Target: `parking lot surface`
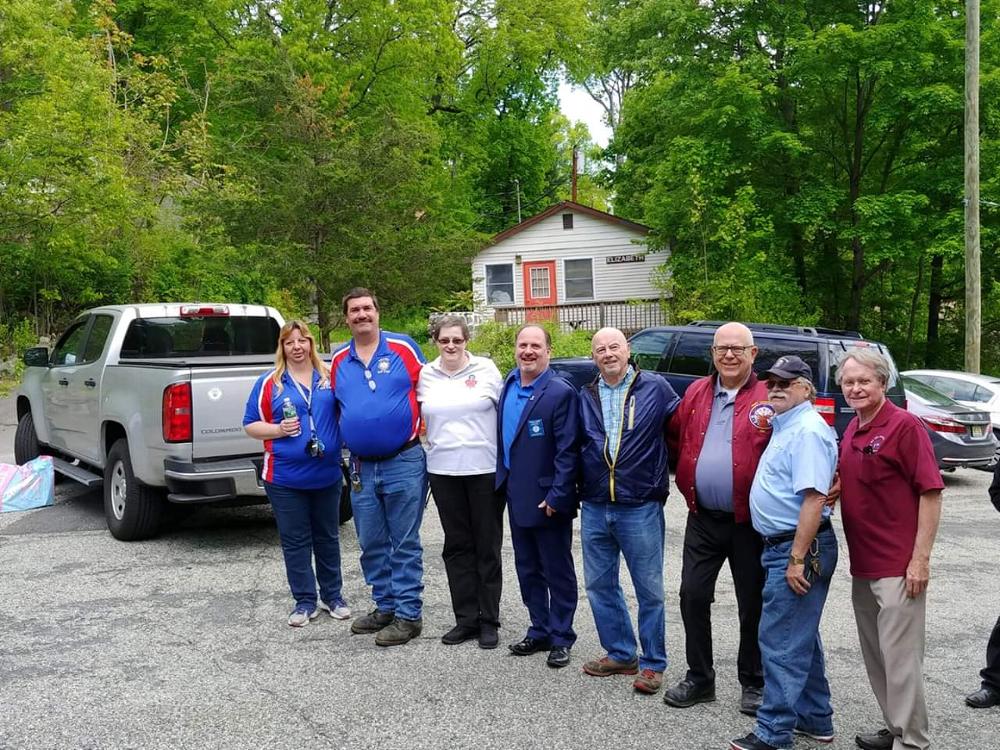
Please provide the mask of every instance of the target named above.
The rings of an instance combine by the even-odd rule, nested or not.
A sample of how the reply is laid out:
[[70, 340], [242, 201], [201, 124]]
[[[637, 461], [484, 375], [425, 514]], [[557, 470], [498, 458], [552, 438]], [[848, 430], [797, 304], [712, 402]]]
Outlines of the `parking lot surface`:
[[[665, 707], [660, 697], [633, 694], [628, 677], [592, 678], [579, 671], [583, 660], [602, 654], [584, 591], [578, 537], [575, 543], [580, 591], [572, 665], [560, 671], [546, 668], [543, 654], [522, 658], [511, 656], [504, 645], [520, 639], [528, 624], [519, 598], [509, 540], [505, 541], [501, 648], [483, 652], [474, 641], [447, 648], [438, 639], [453, 624], [441, 554], [442, 534], [432, 503], [424, 519], [425, 605], [423, 636], [403, 647], [379, 649], [371, 636], [351, 636], [348, 624], [323, 616], [304, 629], [291, 629], [284, 623], [290, 606], [276, 531], [268, 508], [200, 509], [176, 521], [157, 539], [139, 543], [116, 542], [105, 529], [100, 493], [63, 482], [54, 507], [0, 516], [0, 748], [540, 748], [723, 748], [753, 727], [737, 710], [735, 599], [726, 569], [721, 576], [713, 611], [718, 701], [682, 710]], [[963, 706], [963, 696], [977, 687], [989, 632], [1000, 610], [1000, 518], [987, 499], [988, 473], [962, 470], [946, 476], [945, 509], [934, 555], [929, 599], [926, 674], [934, 747], [945, 749], [1000, 747], [1000, 707], [978, 712]], [[822, 630], [835, 711], [836, 748], [853, 748], [853, 734], [882, 726], [862, 663], [851, 609], [847, 549], [837, 520], [842, 555], [824, 615]], [[677, 601], [685, 509], [678, 495], [667, 502], [667, 685], [684, 675], [683, 636]], [[345, 595], [357, 615], [371, 606], [360, 570], [354, 528], [341, 527]], [[0, 402], [0, 461], [11, 461], [12, 415], [9, 403]], [[797, 749], [819, 746], [799, 738]]]

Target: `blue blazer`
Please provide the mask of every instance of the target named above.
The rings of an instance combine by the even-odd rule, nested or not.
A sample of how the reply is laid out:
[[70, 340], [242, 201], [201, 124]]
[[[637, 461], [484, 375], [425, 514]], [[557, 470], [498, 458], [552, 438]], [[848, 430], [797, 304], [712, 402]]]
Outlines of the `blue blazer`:
[[[537, 527], [569, 522], [577, 513], [576, 477], [578, 462], [578, 434], [579, 414], [577, 390], [549, 368], [536, 380], [534, 393], [522, 412], [510, 450], [510, 472], [506, 467], [504, 458], [503, 417], [504, 404], [517, 371], [513, 369], [506, 377], [499, 404], [496, 486], [498, 490], [505, 486], [511, 522], [523, 527]], [[543, 499], [558, 512], [550, 518], [537, 506]]]

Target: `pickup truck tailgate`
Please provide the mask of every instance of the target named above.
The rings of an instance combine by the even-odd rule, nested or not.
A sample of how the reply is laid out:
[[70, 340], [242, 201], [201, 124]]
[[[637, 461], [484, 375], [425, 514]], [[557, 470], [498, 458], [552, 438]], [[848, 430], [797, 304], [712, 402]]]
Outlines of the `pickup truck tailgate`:
[[243, 418], [248, 397], [254, 383], [259, 376], [273, 367], [271, 363], [254, 367], [241, 367], [239, 374], [234, 374], [232, 367], [191, 367], [193, 441], [192, 446], [192, 458], [197, 459], [255, 454], [263, 451], [262, 442], [247, 437], [243, 428]]

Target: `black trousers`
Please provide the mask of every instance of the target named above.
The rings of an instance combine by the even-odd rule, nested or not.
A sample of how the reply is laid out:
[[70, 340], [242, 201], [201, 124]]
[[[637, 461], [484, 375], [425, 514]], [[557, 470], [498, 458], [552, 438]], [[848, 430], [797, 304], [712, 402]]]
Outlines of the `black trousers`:
[[495, 473], [467, 476], [428, 474], [444, 533], [443, 555], [456, 622], [460, 626], [477, 627], [484, 623], [499, 626], [499, 606], [502, 589], [501, 549], [503, 536], [503, 513], [505, 502], [503, 494], [494, 491]]
[[758, 637], [758, 628], [761, 614], [764, 573], [761, 564], [762, 540], [750, 524], [736, 524], [732, 514], [699, 509], [699, 513], [689, 513], [684, 540], [680, 595], [680, 606], [686, 637], [687, 678], [701, 687], [715, 682], [712, 639], [711, 606], [714, 600], [716, 582], [723, 563], [728, 560], [734, 583], [739, 615], [740, 635], [737, 665], [739, 683], [745, 687], [763, 687], [763, 676]]
[[987, 647], [987, 665], [980, 673], [983, 687], [987, 687], [997, 692], [1000, 692], [1000, 616], [993, 628]]

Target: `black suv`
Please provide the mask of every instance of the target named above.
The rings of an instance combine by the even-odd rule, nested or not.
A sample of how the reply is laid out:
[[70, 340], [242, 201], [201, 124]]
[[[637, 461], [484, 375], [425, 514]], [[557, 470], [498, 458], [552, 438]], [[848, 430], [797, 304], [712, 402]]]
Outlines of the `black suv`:
[[[905, 396], [894, 364], [887, 347], [883, 344], [865, 339], [858, 333], [824, 328], [799, 327], [765, 324], [748, 324], [759, 352], [754, 363], [754, 371], [759, 373], [767, 369], [782, 355], [797, 355], [811, 366], [818, 394], [815, 405], [818, 412], [842, 435], [855, 411], [848, 406], [835, 380], [836, 363], [841, 353], [850, 347], [873, 347], [889, 359], [892, 370], [887, 396], [896, 405], [905, 408]], [[715, 329], [725, 323], [717, 321], [697, 321], [688, 325], [653, 327], [639, 331], [629, 339], [633, 361], [643, 370], [656, 372], [667, 378], [680, 396], [693, 381], [713, 371], [711, 348]], [[596, 377], [597, 369], [591, 359], [579, 358], [555, 358], [550, 362], [553, 369], [576, 386], [581, 387]]]

